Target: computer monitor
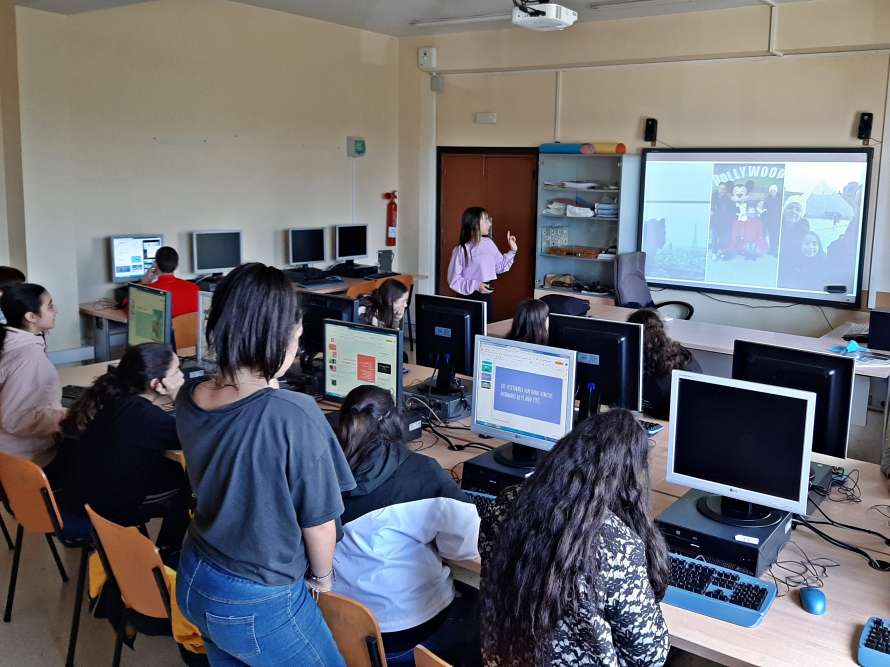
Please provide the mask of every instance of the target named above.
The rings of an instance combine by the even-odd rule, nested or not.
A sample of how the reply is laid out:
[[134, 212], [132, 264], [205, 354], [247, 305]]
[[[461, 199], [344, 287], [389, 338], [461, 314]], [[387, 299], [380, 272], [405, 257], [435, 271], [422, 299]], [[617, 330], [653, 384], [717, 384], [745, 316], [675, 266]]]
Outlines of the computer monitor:
[[172, 345], [172, 297], [171, 293], [136, 284], [130, 284], [128, 292], [128, 337], [127, 342], [129, 346], [150, 342]]
[[124, 283], [141, 279], [149, 268], [153, 265], [157, 250], [163, 246], [163, 236], [158, 234], [147, 234], [145, 235], [138, 235], [116, 236], [110, 237], [110, 251], [112, 282], [117, 283]]
[[402, 380], [402, 340], [400, 331], [335, 320], [324, 320], [324, 348], [325, 398], [341, 402], [354, 387], [369, 384], [388, 390], [397, 402], [400, 396]]
[[367, 256], [367, 225], [337, 225], [335, 229], [335, 258], [337, 261], [350, 260]]
[[467, 299], [417, 294], [415, 298], [415, 315], [417, 346], [415, 363], [437, 369], [435, 386], [426, 387], [439, 393], [451, 393], [456, 390], [455, 374], [471, 376], [473, 371], [474, 340], [476, 336], [486, 335], [486, 303]]
[[356, 322], [359, 318], [359, 300], [342, 296], [304, 292], [301, 296], [302, 320], [303, 332], [300, 340], [301, 356], [301, 365], [304, 371], [308, 372], [312, 370], [312, 359], [325, 349], [324, 321], [328, 319], [349, 322]]
[[324, 228], [302, 229], [289, 229], [288, 234], [289, 260], [290, 265], [306, 265], [313, 262], [321, 262], [325, 260], [325, 251]]
[[499, 463], [519, 467], [534, 467], [538, 451], [549, 451], [557, 441], [572, 429], [573, 421], [576, 352], [569, 350], [485, 336], [477, 336], [475, 340], [475, 356], [471, 430], [477, 433], [506, 440], [515, 444], [500, 448], [495, 455]]
[[672, 374], [672, 385], [668, 452], [667, 481], [711, 494], [703, 497], [697, 503], [698, 511], [708, 518], [732, 525], [765, 526], [777, 524], [785, 518], [782, 512], [807, 513], [810, 463], [817, 398], [813, 392], [675, 370]]
[[242, 263], [242, 231], [202, 231], [192, 233], [193, 249], [193, 264], [195, 273], [224, 273], [234, 268]]
[[592, 384], [603, 405], [642, 411], [643, 326], [639, 324], [554, 314], [549, 317], [549, 345], [577, 351], [576, 383], [579, 393], [584, 392]]
[[817, 397], [812, 452], [842, 459], [846, 458], [855, 372], [855, 362], [853, 358], [833, 354], [792, 349], [740, 340], [735, 340], [732, 367], [732, 378], [813, 392]]
[[206, 326], [212, 302], [213, 292], [199, 291], [198, 324], [196, 354], [197, 361], [201, 363], [206, 361], [215, 362], [215, 352], [207, 346], [206, 335]]

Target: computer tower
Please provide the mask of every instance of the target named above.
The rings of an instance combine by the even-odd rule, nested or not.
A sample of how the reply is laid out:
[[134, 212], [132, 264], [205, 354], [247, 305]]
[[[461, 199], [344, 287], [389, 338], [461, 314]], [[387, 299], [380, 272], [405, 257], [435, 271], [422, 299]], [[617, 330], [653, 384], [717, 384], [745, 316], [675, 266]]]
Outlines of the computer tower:
[[482, 454], [464, 462], [461, 480], [461, 488], [466, 491], [495, 497], [505, 488], [522, 483], [533, 471], [526, 468], [510, 467], [497, 462], [495, 458], [495, 451], [490, 451]]
[[868, 347], [873, 350], [890, 351], [890, 310], [872, 310], [870, 314], [869, 330], [868, 335]]

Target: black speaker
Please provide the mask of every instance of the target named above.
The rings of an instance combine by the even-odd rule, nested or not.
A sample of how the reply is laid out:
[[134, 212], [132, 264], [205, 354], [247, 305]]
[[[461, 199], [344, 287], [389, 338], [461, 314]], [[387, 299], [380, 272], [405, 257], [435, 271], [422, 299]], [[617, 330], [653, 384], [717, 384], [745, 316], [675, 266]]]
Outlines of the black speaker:
[[863, 141], [867, 141], [871, 139], [873, 119], [873, 113], [869, 112], [862, 112], [859, 117], [859, 120], [857, 132], [857, 138]]
[[644, 129], [644, 140], [653, 144], [654, 145], [657, 140], [657, 133], [658, 121], [654, 118], [646, 118]]

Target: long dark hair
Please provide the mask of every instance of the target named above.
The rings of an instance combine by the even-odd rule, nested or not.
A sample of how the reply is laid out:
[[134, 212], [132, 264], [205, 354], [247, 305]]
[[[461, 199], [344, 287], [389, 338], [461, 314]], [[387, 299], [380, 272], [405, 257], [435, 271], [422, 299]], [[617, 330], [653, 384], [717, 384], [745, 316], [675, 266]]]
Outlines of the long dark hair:
[[220, 378], [232, 380], [239, 369], [246, 368], [259, 373], [268, 381], [274, 377], [284, 362], [291, 337], [302, 316], [296, 291], [280, 269], [260, 263], [249, 263], [237, 267], [224, 277], [214, 292], [206, 325], [206, 340], [209, 348], [215, 349]]
[[40, 285], [29, 283], [9, 285], [3, 289], [3, 293], [0, 297], [0, 308], [7, 322], [6, 326], [0, 328], [0, 355], [2, 355], [7, 335], [7, 327], [26, 330], [26, 315], [30, 313], [39, 314], [41, 307], [41, 297], [48, 292]]
[[547, 325], [549, 314], [549, 308], [543, 300], [529, 298], [520, 302], [514, 315], [511, 328], [506, 339], [546, 345], [548, 341], [548, 330]]
[[144, 343], [127, 348], [117, 367], [111, 367], [90, 386], [70, 409], [67, 416], [61, 423], [61, 433], [71, 435], [84, 432], [95, 417], [102, 409], [118, 398], [141, 394], [149, 390], [152, 380], [165, 378], [174, 358], [174, 353], [171, 347], [156, 343]]
[[409, 292], [408, 287], [397, 280], [391, 278], [386, 280], [377, 288], [373, 294], [363, 298], [362, 302], [366, 309], [364, 317], [369, 324], [376, 318], [380, 327], [399, 329], [401, 322], [396, 320], [393, 308], [394, 302]]
[[341, 407], [337, 434], [348, 464], [353, 472], [357, 471], [377, 447], [387, 443], [400, 444], [404, 442], [404, 420], [389, 391], [372, 385], [360, 385], [349, 392]]
[[469, 207], [463, 212], [461, 220], [461, 227], [459, 239], [459, 244], [468, 259], [469, 253], [468, 245], [478, 243], [481, 239], [481, 229], [480, 225], [482, 216], [488, 214], [487, 210], [481, 207]]
[[497, 657], [501, 664], [510, 666], [547, 664], [551, 639], [557, 624], [578, 605], [578, 582], [583, 578], [597, 578], [601, 566], [597, 559], [602, 527], [611, 511], [635, 533], [645, 545], [649, 581], [657, 600], [662, 600], [669, 578], [669, 556], [663, 539], [649, 516], [648, 441], [644, 431], [629, 411], [617, 409], [588, 418], [559, 441], [538, 467], [535, 475], [527, 480], [499, 531], [490, 561], [484, 564], [481, 592], [482, 641], [484, 654]]
[[627, 322], [644, 325], [644, 372], [648, 375], [668, 375], [674, 370], [684, 370], [691, 358], [691, 353], [684, 347], [670, 338], [658, 313], [650, 309], [640, 309], [630, 315]]

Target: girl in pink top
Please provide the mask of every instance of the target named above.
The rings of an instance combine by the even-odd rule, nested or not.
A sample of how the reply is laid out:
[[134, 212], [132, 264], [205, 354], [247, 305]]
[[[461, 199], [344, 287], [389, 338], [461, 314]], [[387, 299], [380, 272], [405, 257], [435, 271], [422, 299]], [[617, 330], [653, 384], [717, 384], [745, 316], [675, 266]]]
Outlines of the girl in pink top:
[[451, 289], [464, 297], [485, 302], [487, 306], [487, 317], [491, 322], [493, 291], [490, 282], [496, 279], [498, 274], [508, 271], [511, 267], [518, 249], [516, 237], [507, 229], [507, 240], [510, 250], [503, 255], [489, 235], [492, 227], [492, 218], [483, 207], [471, 207], [463, 211], [459, 244], [453, 250], [447, 274], [448, 284]]

